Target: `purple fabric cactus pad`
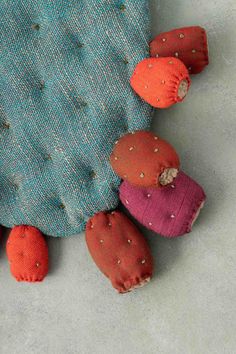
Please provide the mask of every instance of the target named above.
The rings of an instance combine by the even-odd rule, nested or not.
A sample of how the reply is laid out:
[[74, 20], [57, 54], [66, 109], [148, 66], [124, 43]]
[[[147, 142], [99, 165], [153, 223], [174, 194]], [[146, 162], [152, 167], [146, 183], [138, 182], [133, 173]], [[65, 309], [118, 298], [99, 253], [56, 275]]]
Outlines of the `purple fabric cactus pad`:
[[135, 187], [125, 181], [120, 185], [120, 200], [134, 217], [144, 226], [161, 235], [170, 238], [180, 236], [191, 231], [192, 225], [205, 201], [206, 197], [202, 188], [192, 179], [182, 172], [179, 173], [173, 184], [167, 186], [162, 188], [141, 188]]

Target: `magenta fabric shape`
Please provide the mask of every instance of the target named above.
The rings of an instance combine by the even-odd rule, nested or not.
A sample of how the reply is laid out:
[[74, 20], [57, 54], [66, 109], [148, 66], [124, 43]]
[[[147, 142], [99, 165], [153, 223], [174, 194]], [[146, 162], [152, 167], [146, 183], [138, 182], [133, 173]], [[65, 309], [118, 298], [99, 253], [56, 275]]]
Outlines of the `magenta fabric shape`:
[[149, 229], [163, 236], [170, 238], [180, 236], [191, 231], [192, 226], [198, 215], [200, 210], [204, 203], [206, 196], [201, 186], [183, 172], [181, 171], [172, 184], [162, 188], [140, 188], [132, 185], [126, 181], [123, 182], [120, 187], [120, 200], [134, 217], [143, 225]]

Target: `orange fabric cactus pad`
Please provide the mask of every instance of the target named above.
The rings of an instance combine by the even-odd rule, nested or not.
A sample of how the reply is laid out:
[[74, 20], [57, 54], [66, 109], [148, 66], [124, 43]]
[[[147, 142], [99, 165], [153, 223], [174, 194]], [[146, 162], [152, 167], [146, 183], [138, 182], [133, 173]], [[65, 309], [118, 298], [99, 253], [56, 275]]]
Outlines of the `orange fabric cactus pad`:
[[125, 215], [117, 211], [109, 213], [101, 212], [97, 214], [88, 221], [86, 227], [86, 239], [89, 250], [93, 259], [99, 268], [110, 280], [113, 286], [118, 292], [123, 293], [130, 291], [135, 288], [143, 285], [149, 281], [153, 272], [153, 260], [146, 240], [136, 227]]
[[190, 27], [186, 27], [177, 29], [157, 35], [154, 39], [150, 44], [150, 53], [151, 57], [167, 57], [174, 56], [181, 60], [186, 66], [191, 74], [197, 74], [201, 72], [209, 62], [208, 53], [208, 48], [206, 31], [202, 28], [198, 26], [194, 26]]
[[180, 164], [178, 156], [175, 150], [169, 143], [153, 134], [152, 132], [146, 131], [137, 131], [125, 135], [115, 144], [114, 149], [111, 155], [110, 160], [112, 166], [117, 175], [122, 179], [126, 180], [133, 185], [145, 187], [160, 187], [161, 185], [165, 185], [172, 182], [178, 171]]
[[190, 80], [188, 70], [184, 64], [178, 59], [171, 57], [165, 58], [147, 58], [137, 64], [130, 81], [132, 87], [136, 93], [148, 103], [154, 107], [159, 108], [167, 108], [174, 104], [183, 100], [186, 95], [190, 85]]
[[10, 265], [11, 272], [14, 277], [19, 281], [23, 281], [32, 282], [42, 281], [48, 272], [48, 250], [46, 242], [43, 236], [39, 230], [33, 227], [29, 226], [21, 225], [23, 226], [15, 226], [12, 230], [9, 236], [7, 243], [7, 254]]

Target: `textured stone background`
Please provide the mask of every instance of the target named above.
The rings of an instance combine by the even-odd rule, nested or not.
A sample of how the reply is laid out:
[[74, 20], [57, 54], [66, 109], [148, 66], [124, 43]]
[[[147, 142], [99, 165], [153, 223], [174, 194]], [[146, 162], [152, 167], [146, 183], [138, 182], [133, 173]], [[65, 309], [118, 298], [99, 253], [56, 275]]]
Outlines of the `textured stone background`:
[[[115, 293], [106, 279], [102, 277], [92, 262], [86, 248], [84, 237], [76, 237], [64, 240], [50, 239], [51, 272], [44, 283], [36, 285], [18, 284], [10, 277], [5, 255], [2, 247], [0, 251], [0, 354], [25, 353], [78, 354], [134, 354], [234, 354], [236, 346], [235, 335], [236, 318], [235, 313], [236, 282], [235, 278], [236, 238], [236, 186], [235, 182], [236, 170], [236, 72], [235, 68], [236, 56], [236, 0], [157, 0], [153, 2], [153, 34], [184, 25], [200, 24], [208, 30], [211, 64], [203, 74], [193, 78], [192, 88], [185, 102], [165, 111], [158, 111], [153, 124], [153, 129], [174, 144], [181, 156], [183, 170], [199, 181], [205, 188], [208, 197], [208, 201], [191, 235], [175, 240], [166, 240], [145, 230], [156, 261], [156, 272], [153, 281], [147, 286], [133, 293], [121, 296]], [[6, 244], [4, 239], [1, 246]]]

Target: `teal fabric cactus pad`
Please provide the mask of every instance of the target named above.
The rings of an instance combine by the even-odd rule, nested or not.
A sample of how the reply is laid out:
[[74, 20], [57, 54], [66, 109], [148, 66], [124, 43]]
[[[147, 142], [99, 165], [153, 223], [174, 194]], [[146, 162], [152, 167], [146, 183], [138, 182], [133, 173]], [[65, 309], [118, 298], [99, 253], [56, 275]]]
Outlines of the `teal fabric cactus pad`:
[[121, 181], [113, 172], [109, 162], [109, 156], [116, 140], [128, 131], [148, 128], [150, 121], [150, 108], [134, 94], [129, 84], [129, 79], [137, 63], [148, 56], [149, 28], [150, 23], [148, 1], [132, 0], [121, 1], [99, 0], [56, 0], [2, 0], [0, 7], [1, 26], [0, 31], [0, 64], [1, 68], [0, 89], [1, 93], [0, 132], [0, 224], [9, 227], [22, 224], [33, 225], [46, 234], [54, 236], [69, 236], [78, 233], [84, 229], [86, 221], [98, 211], [114, 209], [118, 204], [118, 189]]

